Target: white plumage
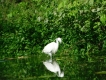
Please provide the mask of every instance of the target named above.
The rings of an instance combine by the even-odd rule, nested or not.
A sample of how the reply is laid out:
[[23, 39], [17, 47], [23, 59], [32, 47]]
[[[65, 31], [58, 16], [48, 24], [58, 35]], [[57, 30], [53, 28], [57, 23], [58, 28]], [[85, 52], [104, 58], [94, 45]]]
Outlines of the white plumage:
[[55, 61], [52, 63], [48, 61], [47, 61], [43, 62], [43, 63], [48, 70], [52, 72], [57, 73], [57, 76], [60, 77], [64, 77], [64, 72], [61, 72], [60, 68], [57, 62]]
[[46, 45], [42, 51], [44, 53], [50, 55], [50, 56], [52, 60], [52, 54], [55, 54], [57, 51], [59, 46], [59, 42], [60, 44], [62, 42], [61, 38], [56, 38], [56, 42], [52, 42]]

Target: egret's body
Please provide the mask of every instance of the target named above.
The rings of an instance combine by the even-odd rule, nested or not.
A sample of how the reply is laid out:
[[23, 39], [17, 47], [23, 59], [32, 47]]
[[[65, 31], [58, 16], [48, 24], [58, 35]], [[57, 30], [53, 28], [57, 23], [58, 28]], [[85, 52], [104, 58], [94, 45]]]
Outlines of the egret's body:
[[60, 77], [64, 77], [64, 72], [61, 72], [60, 68], [57, 62], [53, 61], [55, 62], [52, 63], [48, 61], [47, 61], [43, 62], [43, 63], [48, 70], [52, 72], [57, 73], [57, 76]]
[[42, 51], [43, 52], [46, 54], [50, 55], [50, 56], [52, 60], [52, 54], [55, 54], [57, 51], [59, 46], [59, 42], [60, 44], [62, 42], [61, 38], [56, 38], [56, 42], [52, 42], [46, 45]]

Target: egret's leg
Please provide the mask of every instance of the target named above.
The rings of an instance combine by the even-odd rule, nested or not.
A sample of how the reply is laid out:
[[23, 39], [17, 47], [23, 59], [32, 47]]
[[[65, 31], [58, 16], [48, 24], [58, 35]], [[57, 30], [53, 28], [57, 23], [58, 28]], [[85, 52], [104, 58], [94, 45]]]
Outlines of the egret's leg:
[[52, 62], [52, 54], [50, 52], [50, 58], [49, 62]]

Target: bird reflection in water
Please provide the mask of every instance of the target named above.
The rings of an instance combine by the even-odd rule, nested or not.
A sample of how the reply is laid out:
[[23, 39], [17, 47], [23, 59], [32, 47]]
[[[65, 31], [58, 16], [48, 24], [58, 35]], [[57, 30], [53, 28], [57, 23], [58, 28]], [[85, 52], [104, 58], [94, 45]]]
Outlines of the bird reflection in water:
[[63, 71], [61, 72], [59, 64], [55, 61], [51, 62], [49, 61], [51, 60], [46, 60], [48, 61], [44, 61], [43, 63], [48, 70], [54, 73], [59, 77], [64, 77], [64, 72]]

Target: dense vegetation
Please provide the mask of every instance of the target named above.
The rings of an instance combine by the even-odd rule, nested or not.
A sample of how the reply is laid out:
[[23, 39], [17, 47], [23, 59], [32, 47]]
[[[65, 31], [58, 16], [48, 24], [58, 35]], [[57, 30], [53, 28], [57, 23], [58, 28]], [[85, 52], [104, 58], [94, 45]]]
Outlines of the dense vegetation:
[[[68, 67], [68, 62], [72, 63], [71, 62], [71, 60], [75, 61], [79, 61], [90, 62], [95, 61], [98, 57], [104, 61], [106, 61], [106, 58], [104, 58], [106, 55], [106, 1], [104, 0], [98, 1], [100, 0], [51, 0], [53, 1], [47, 0], [1, 0], [0, 3], [1, 4], [0, 9], [0, 59], [12, 58], [16, 58], [21, 56], [42, 55], [41, 51], [46, 44], [54, 40], [55, 38], [60, 37], [63, 39], [63, 43], [60, 46], [57, 56], [64, 57], [67, 61], [67, 63], [63, 61], [66, 65], [68, 71], [72, 71], [73, 65], [72, 67]], [[86, 78], [86, 80], [88, 79], [95, 80], [100, 80], [93, 76], [93, 77]], [[96, 65], [89, 69], [91, 69], [95, 72]], [[69, 73], [65, 76], [70, 76], [71, 73], [66, 72]], [[91, 76], [91, 73], [89, 72], [88, 76]], [[78, 76], [77, 74], [81, 74], [79, 73], [80, 72], [76, 73], [76, 76]], [[75, 77], [75, 72], [73, 74]], [[92, 63], [89, 65], [93, 65]], [[77, 70], [76, 68], [74, 71]]]

